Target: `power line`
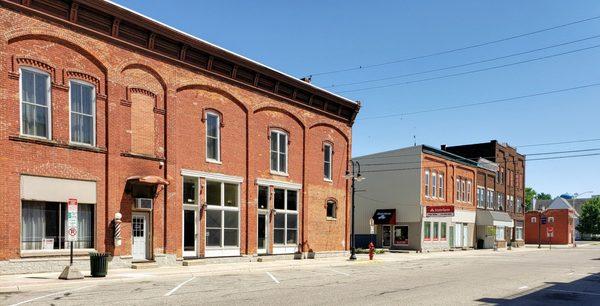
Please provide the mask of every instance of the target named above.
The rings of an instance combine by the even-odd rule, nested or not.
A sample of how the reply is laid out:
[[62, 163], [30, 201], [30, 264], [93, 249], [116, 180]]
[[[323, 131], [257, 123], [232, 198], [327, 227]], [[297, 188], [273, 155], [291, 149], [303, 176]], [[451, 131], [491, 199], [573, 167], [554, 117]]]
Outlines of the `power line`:
[[600, 83], [592, 83], [590, 84], [584, 85], [548, 91], [525, 95], [513, 97], [492, 100], [451, 106], [436, 108], [429, 109], [418, 111], [402, 113], [397, 113], [367, 117], [358, 118], [355, 120], [366, 120], [386, 118], [393, 117], [398, 117], [414, 115], [418, 114], [442, 111], [459, 109], [483, 105], [500, 103], [505, 102], [540, 96], [583, 89], [591, 87], [599, 86]]
[[436, 72], [468, 66], [485, 63], [522, 55], [558, 47], [580, 42], [593, 39], [600, 37], [599, 35], [592, 36], [576, 40], [548, 46], [531, 50], [520, 52], [498, 57], [481, 60], [462, 64], [455, 65], [434, 69], [411, 73], [381, 78], [364, 80], [360, 81], [336, 84], [324, 87], [322, 88], [334, 88], [369, 83], [381, 81], [389, 80], [411, 76]]
[[528, 154], [524, 154], [527, 156], [549, 155], [559, 154], [570, 153], [585, 152], [596, 151], [600, 150], [600, 148], [595, 148], [591, 149], [587, 149], [573, 150], [564, 151], [548, 152], [536, 153]]
[[361, 70], [409, 61], [437, 56], [480, 47], [494, 44], [528, 36], [565, 27], [598, 19], [600, 19], [600, 16], [595, 16], [593, 17], [579, 20], [551, 27], [507, 37], [501, 39], [475, 44], [458, 48], [435, 52], [428, 54], [389, 61], [368, 65], [362, 65], [340, 69], [320, 72], [310, 74], [310, 76], [315, 76], [340, 73], [350, 71]]
[[571, 155], [566, 156], [550, 157], [544, 158], [540, 158], [525, 160], [528, 161], [533, 161], [548, 160], [559, 159], [572, 158], [581, 157], [596, 156], [600, 156], [600, 153], [593, 153], [589, 154]]
[[593, 139], [586, 139], [569, 141], [555, 142], [545, 143], [531, 144], [521, 145], [515, 146], [518, 148], [527, 147], [542, 146], [546, 146], [564, 144], [578, 143], [589, 142], [600, 141], [600, 138], [595, 138]]
[[563, 52], [521, 61], [494, 66], [472, 70], [462, 72], [427, 78], [408, 81], [377, 86], [365, 87], [362, 88], [338, 91], [335, 93], [346, 93], [363, 91], [377, 89], [392, 87], [411, 84], [435, 80], [448, 78], [470, 74], [482, 72], [497, 69], [518, 65], [552, 58], [560, 56], [574, 53], [588, 50], [600, 47], [600, 44], [587, 47]]

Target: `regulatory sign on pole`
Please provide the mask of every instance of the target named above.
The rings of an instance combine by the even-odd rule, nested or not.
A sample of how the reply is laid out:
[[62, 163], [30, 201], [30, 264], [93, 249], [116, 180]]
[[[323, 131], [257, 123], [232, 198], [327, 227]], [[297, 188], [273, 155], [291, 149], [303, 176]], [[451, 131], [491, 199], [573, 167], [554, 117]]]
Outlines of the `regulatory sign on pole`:
[[546, 216], [542, 216], [541, 219], [541, 224], [546, 224], [547, 222], [547, 217]]
[[77, 199], [69, 199], [67, 205], [67, 230], [66, 235], [67, 241], [73, 242], [77, 241], [78, 233], [78, 204]]
[[372, 218], [371, 217], [369, 221], [370, 229], [370, 234], [373, 235], [375, 234], [374, 219]]

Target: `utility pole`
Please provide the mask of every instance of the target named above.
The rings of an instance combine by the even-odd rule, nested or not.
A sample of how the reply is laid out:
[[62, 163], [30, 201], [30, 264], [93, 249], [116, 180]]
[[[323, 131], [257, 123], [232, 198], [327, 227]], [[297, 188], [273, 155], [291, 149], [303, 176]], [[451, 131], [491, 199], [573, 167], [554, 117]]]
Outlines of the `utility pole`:
[[352, 190], [351, 209], [351, 241], [350, 239], [351, 247], [351, 253], [350, 260], [356, 260], [355, 239], [355, 190], [356, 192], [355, 184], [358, 180], [358, 183], [364, 179], [361, 174], [360, 167], [360, 163], [357, 161], [352, 161], [351, 159], [350, 163], [351, 167], [351, 171], [347, 169], [346, 173], [345, 178], [352, 180], [351, 186]]

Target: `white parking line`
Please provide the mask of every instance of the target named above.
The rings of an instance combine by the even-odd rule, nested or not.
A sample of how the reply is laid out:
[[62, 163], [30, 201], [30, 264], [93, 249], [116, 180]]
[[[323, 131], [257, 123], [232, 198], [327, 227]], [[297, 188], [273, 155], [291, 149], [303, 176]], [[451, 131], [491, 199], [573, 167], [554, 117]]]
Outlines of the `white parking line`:
[[196, 278], [195, 276], [181, 283], [164, 295], [165, 296], [169, 296], [171, 295], [179, 289], [184, 285], [189, 282], [195, 279]]
[[578, 294], [587, 295], [600, 296], [600, 293], [587, 292], [575, 291], [566, 290], [552, 289], [547, 289], [545, 290], [559, 292], [569, 293]]
[[15, 306], [27, 303], [41, 299], [52, 296], [66, 293], [70, 292], [74, 292], [88, 288], [95, 286], [96, 285], [90, 285], [88, 286], [80, 287], [75, 289], [71, 289], [53, 293], [38, 297], [34, 298], [24, 301], [15, 304], [9, 305], [11, 306]]
[[528, 286], [522, 286], [517, 289], [519, 290], [525, 290], [529, 288]]
[[331, 269], [329, 270], [338, 274], [340, 274], [346, 276], [350, 276], [350, 274], [340, 271], [333, 269]]
[[270, 278], [276, 283], [278, 284], [281, 282], [277, 280], [270, 272], [266, 272], [267, 275], [271, 277]]

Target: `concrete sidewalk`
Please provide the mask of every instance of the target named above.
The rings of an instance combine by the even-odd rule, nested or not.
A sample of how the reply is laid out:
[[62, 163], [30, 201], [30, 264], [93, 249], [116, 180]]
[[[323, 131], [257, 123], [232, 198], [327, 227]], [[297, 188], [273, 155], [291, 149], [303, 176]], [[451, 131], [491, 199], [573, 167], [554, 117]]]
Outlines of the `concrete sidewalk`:
[[363, 264], [376, 264], [386, 262], [404, 262], [420, 260], [426, 260], [432, 258], [453, 258], [496, 254], [500, 256], [520, 252], [537, 251], [537, 248], [513, 248], [513, 251], [503, 250], [498, 251], [488, 250], [475, 250], [448, 252], [414, 253], [388, 253], [375, 255], [375, 259], [370, 261], [367, 254], [357, 254], [357, 261], [351, 261], [345, 256], [298, 260], [279, 260], [275, 261], [220, 263], [191, 266], [171, 266], [140, 270], [130, 269], [113, 269], [108, 271], [108, 275], [103, 278], [92, 278], [89, 271], [81, 271], [86, 277], [82, 280], [58, 280], [58, 272], [10, 275], [0, 276], [0, 293], [25, 291], [42, 287], [44, 288], [67, 287], [85, 284], [96, 284], [112, 282], [137, 282], [144, 279], [191, 276], [225, 275], [294, 269], [309, 269], [317, 267], [336, 267]]

